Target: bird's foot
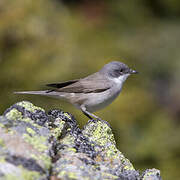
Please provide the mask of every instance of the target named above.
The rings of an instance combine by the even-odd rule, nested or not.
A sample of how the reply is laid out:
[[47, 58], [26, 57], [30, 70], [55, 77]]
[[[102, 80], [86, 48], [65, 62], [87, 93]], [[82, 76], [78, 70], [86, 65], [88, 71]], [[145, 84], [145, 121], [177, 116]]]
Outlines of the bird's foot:
[[111, 128], [110, 124], [106, 121], [101, 119], [102, 118], [97, 118], [97, 120], [101, 121], [101, 122], [106, 124]]
[[106, 124], [111, 128], [110, 124], [106, 121], [101, 119], [101, 118], [98, 117], [94, 119], [93, 118], [89, 119], [88, 123], [97, 123], [99, 121], [104, 124], [105, 123]]
[[88, 120], [88, 123], [94, 122], [92, 123], [97, 123], [97, 119], [94, 119], [92, 118]]

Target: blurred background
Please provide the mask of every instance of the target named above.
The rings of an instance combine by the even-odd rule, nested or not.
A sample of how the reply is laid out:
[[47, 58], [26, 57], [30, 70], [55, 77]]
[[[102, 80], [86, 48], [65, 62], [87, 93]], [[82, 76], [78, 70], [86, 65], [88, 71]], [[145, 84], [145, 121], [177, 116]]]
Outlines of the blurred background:
[[124, 0], [118, 1], [98, 0], [40, 0], [36, 1], [26, 0], [0, 0], [0, 7], [0, 115], [12, 104], [23, 100], [27, 100], [48, 110], [54, 108], [72, 113], [76, 117], [81, 128], [88, 120], [83, 114], [72, 106], [64, 102], [46, 97], [34, 96], [14, 95], [12, 91], [46, 89], [44, 84], [84, 77], [99, 70], [104, 64], [114, 60], [118, 60], [127, 64], [132, 68], [140, 72], [140, 74], [129, 77], [124, 86], [122, 92], [115, 102], [103, 110], [96, 114], [103, 119], [108, 120], [112, 127], [114, 132], [118, 147], [133, 164], [138, 169], [142, 170], [153, 167], [160, 169], [164, 179], [169, 179], [178, 180], [180, 176], [179, 166], [180, 162], [180, 55], [180, 0]]

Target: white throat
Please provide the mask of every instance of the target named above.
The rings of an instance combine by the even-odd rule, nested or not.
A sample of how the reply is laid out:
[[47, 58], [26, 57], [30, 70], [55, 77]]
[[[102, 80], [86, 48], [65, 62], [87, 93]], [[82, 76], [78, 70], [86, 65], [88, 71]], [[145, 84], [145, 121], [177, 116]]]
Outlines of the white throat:
[[125, 74], [123, 75], [122, 75], [117, 78], [113, 78], [113, 81], [121, 86], [123, 85], [123, 84], [130, 74]]

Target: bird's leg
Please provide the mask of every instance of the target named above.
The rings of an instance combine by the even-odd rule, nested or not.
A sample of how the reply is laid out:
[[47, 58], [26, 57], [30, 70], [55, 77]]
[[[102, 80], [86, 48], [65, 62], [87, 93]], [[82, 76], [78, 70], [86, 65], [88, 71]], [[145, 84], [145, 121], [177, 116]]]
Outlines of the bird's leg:
[[89, 115], [90, 114], [85, 111], [82, 111], [84, 115], [85, 115], [90, 119], [91, 119], [93, 118]]
[[[84, 114], [90, 119], [90, 121], [97, 122], [96, 120], [98, 120], [102, 122], [103, 123], [105, 123], [111, 128], [110, 124], [106, 121], [103, 120], [97, 116], [93, 114], [86, 110], [87, 109], [83, 106], [82, 108], [81, 106], [81, 110], [83, 113]], [[96, 119], [91, 118], [94, 117]], [[91, 116], [92, 116], [93, 117], [91, 117]], [[89, 122], [89, 121], [88, 121], [88, 122]]]
[[[83, 113], [84, 114], [90, 119], [92, 120], [94, 117], [96, 120], [100, 120], [102, 119], [97, 116], [93, 114], [86, 110], [87, 109], [83, 106], [82, 108], [81, 106], [81, 109]], [[93, 118], [92, 119], [92, 117], [93, 117]]]

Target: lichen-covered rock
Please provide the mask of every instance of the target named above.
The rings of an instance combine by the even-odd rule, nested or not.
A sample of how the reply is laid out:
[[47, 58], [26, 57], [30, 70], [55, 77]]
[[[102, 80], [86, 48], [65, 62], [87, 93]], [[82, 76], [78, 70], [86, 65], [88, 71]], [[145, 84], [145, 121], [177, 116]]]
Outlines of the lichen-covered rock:
[[155, 169], [148, 169], [141, 175], [134, 168], [128, 159], [116, 148], [116, 144], [110, 127], [106, 121], [100, 121], [90, 120], [83, 129], [79, 128], [76, 121], [73, 116], [60, 110], [52, 110], [47, 113], [41, 108], [34, 106], [32, 103], [23, 101], [15, 104], [4, 112], [3, 116], [0, 116], [0, 179], [4, 180], [8, 179], [32, 180], [36, 179], [40, 180], [53, 179], [79, 179], [77, 180], [92, 179], [96, 180], [105, 179], [134, 180], [161, 180], [160, 171]]
[[142, 177], [141, 179], [144, 180], [161, 180], [160, 171], [154, 168], [152, 169], [148, 169], [143, 172]]

